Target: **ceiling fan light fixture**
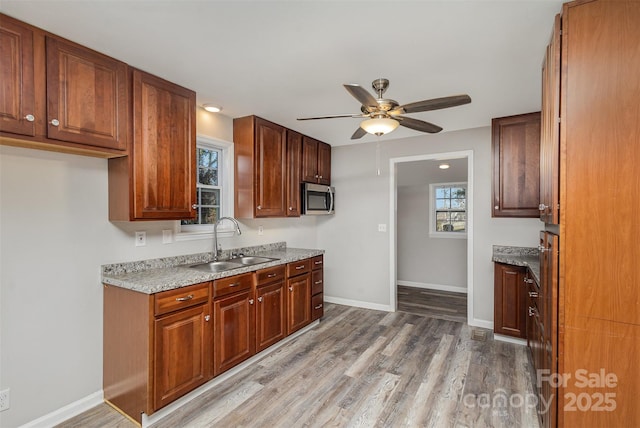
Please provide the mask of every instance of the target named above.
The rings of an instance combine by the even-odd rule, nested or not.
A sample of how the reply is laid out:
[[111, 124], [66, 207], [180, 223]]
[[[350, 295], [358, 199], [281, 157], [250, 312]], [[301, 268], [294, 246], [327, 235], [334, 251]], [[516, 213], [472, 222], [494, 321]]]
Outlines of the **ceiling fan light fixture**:
[[399, 121], [389, 118], [383, 118], [374, 118], [365, 120], [361, 122], [360, 127], [368, 133], [380, 136], [391, 132], [396, 129], [399, 125]]
[[450, 166], [447, 162], [439, 164], [439, 168], [442, 169], [449, 169], [450, 167]]

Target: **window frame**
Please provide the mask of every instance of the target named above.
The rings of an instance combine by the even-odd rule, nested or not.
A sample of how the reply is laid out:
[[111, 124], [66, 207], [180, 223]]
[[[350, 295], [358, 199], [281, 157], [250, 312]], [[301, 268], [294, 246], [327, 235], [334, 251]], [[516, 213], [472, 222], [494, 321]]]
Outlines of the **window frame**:
[[[219, 202], [220, 206], [220, 217], [229, 216], [234, 216], [234, 144], [230, 142], [202, 135], [197, 135], [196, 140], [196, 147], [219, 150], [222, 159], [219, 162], [219, 185], [221, 197]], [[176, 241], [181, 241], [213, 238], [213, 224], [197, 225], [182, 225], [178, 219], [175, 226], [175, 233]], [[223, 222], [218, 229], [218, 233], [219, 237], [232, 236], [235, 230], [230, 222]], [[197, 159], [194, 167], [198, 169]], [[195, 186], [197, 186], [197, 177]]]
[[[443, 183], [429, 183], [429, 238], [435, 238], [460, 239], [467, 239], [469, 225], [468, 220], [468, 182], [447, 182]], [[443, 231], [436, 231], [436, 188], [440, 187], [463, 187], [465, 190], [465, 232]]]

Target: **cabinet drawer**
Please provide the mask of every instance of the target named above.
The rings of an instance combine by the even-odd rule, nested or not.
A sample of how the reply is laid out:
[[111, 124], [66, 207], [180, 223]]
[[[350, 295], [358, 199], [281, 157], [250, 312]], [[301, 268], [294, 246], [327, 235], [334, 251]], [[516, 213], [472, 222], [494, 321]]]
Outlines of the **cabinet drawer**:
[[283, 280], [285, 276], [285, 265], [281, 265], [256, 271], [256, 286], [260, 286], [266, 284], [281, 280]]
[[324, 309], [323, 294], [322, 293], [312, 296], [311, 302], [312, 306], [311, 308], [312, 312], [312, 321], [313, 321], [322, 317], [324, 313]]
[[311, 271], [311, 259], [305, 259], [296, 262], [288, 263], [287, 266], [287, 277], [293, 277], [301, 274], [306, 273]]
[[154, 313], [156, 316], [198, 304], [207, 302], [209, 298], [209, 288], [210, 282], [188, 286], [155, 294]]
[[215, 298], [231, 294], [237, 292], [251, 289], [253, 284], [253, 273], [247, 273], [245, 274], [237, 275], [230, 277], [217, 280], [214, 281], [213, 292]]
[[323, 267], [323, 255], [319, 255], [312, 258], [312, 269], [315, 270], [322, 269]]
[[312, 284], [311, 282], [312, 289], [311, 294], [314, 295], [318, 294], [323, 292], [323, 271], [321, 270], [314, 270], [312, 273]]

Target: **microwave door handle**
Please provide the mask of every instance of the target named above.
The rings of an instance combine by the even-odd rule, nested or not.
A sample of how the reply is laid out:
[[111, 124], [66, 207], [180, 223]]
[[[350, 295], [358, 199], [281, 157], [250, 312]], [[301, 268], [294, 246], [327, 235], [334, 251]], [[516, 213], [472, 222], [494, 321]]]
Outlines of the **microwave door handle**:
[[327, 189], [329, 193], [330, 197], [330, 205], [328, 213], [330, 215], [333, 210], [334, 202], [334, 198], [333, 194], [331, 190], [331, 187], [328, 187]]

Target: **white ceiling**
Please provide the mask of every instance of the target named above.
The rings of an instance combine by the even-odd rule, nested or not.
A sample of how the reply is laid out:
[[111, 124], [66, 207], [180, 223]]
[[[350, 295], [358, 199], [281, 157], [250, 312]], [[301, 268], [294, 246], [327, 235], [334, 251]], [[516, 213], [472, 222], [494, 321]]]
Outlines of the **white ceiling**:
[[[328, 1], [153, 1], [117, 1], [1, 0], [0, 11], [124, 61], [129, 64], [195, 90], [199, 104], [210, 102], [222, 105], [226, 116], [237, 117], [254, 114], [334, 145], [352, 144], [350, 137], [360, 122], [351, 118], [298, 122], [297, 117], [359, 112], [359, 103], [347, 93], [342, 84], [357, 83], [369, 89], [372, 80], [383, 76], [391, 81], [385, 96], [404, 104], [424, 99], [467, 93], [473, 100], [471, 104], [448, 109], [410, 115], [443, 126], [443, 132], [490, 125], [491, 118], [540, 110], [540, 66], [555, 14], [560, 11], [562, 0], [460, 1]], [[402, 127], [382, 139], [411, 137], [422, 134]], [[376, 141], [376, 136], [367, 135], [358, 142]]]

